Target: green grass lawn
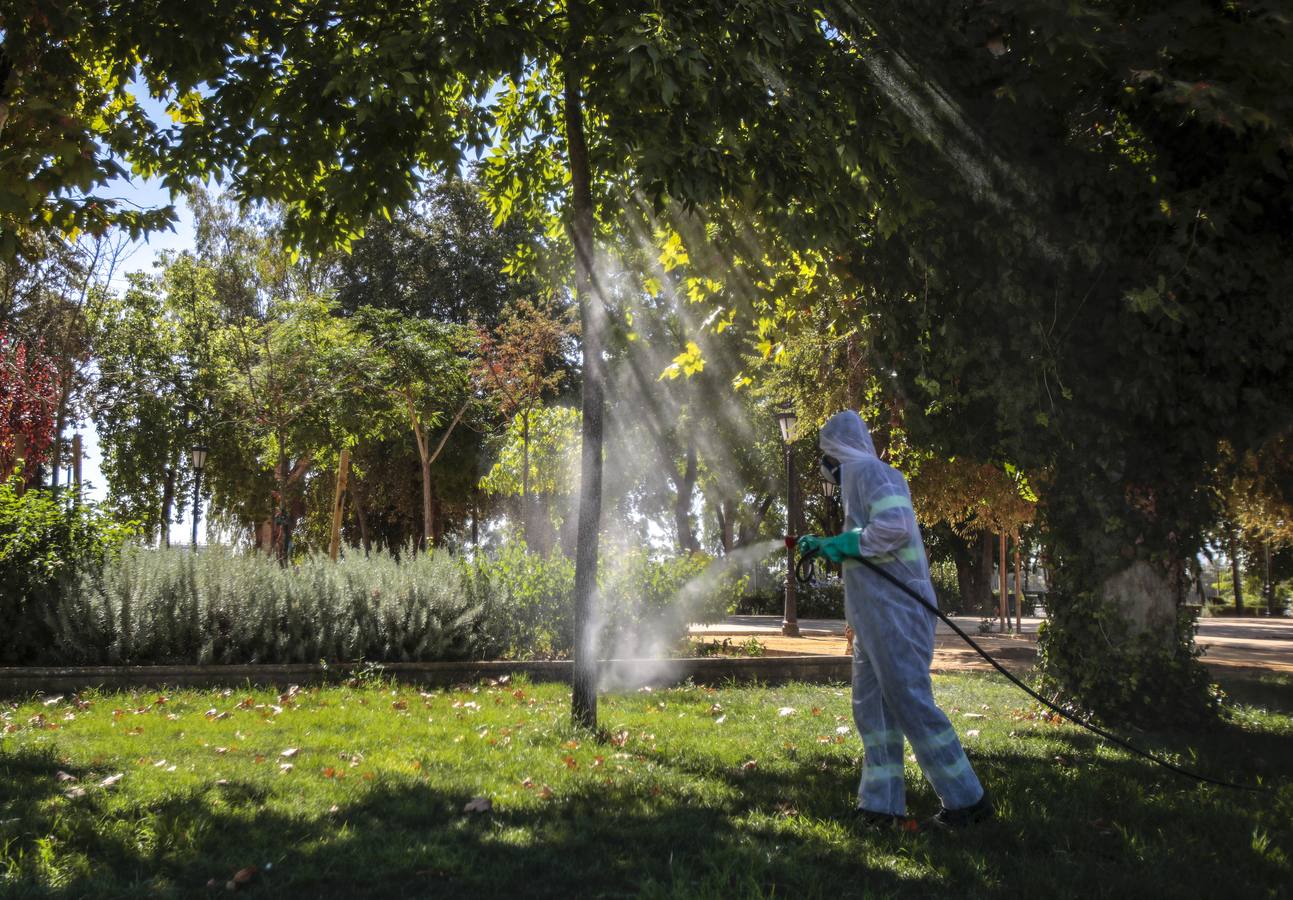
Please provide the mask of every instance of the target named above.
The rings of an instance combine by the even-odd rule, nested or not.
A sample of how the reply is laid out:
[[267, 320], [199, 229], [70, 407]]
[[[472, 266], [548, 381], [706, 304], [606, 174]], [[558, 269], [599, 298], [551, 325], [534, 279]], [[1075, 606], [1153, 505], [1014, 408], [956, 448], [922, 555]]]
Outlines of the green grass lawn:
[[[263, 897], [672, 896], [1287, 896], [1293, 883], [1293, 716], [1239, 706], [1230, 725], [1209, 734], [1138, 738], [1212, 774], [1278, 784], [1277, 796], [1263, 797], [1194, 784], [1105, 746], [1074, 727], [1029, 718], [1022, 696], [994, 678], [964, 675], [936, 677], [936, 690], [998, 802], [1001, 820], [967, 833], [865, 833], [852, 830], [844, 814], [852, 804], [861, 748], [851, 725], [847, 688], [801, 685], [773, 688], [683, 688], [602, 698], [601, 718], [609, 736], [601, 742], [569, 728], [567, 688], [519, 683], [435, 692], [388, 685], [307, 690], [287, 699], [266, 691], [105, 694], [5, 707], [0, 750], [0, 896], [187, 897], [227, 895], [226, 884], [240, 868], [258, 867], [245, 891]], [[914, 813], [933, 813], [937, 802], [909, 760], [907, 776]], [[1285, 681], [1263, 685], [1261, 696], [1293, 693]], [[464, 812], [467, 802], [490, 797], [492, 812]]]

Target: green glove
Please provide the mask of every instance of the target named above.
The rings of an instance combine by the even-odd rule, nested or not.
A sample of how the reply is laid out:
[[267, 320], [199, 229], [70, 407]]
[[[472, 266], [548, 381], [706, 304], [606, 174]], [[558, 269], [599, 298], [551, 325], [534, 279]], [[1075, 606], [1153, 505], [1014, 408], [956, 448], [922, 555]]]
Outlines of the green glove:
[[812, 535], [805, 535], [798, 540], [798, 548], [801, 553], [818, 552], [824, 557], [834, 563], [839, 563], [846, 558], [860, 558], [859, 535], [857, 531], [850, 531], [837, 535], [828, 537]]

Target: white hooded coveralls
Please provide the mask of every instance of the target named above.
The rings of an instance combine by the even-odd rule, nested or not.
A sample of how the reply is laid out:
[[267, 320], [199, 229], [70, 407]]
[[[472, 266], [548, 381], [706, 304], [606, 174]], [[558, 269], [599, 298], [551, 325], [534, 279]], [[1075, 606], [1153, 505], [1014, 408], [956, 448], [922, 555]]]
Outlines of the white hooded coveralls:
[[[974, 805], [984, 792], [945, 713], [934, 702], [930, 676], [936, 620], [933, 614], [859, 561], [846, 559], [843, 564], [846, 617], [855, 634], [852, 674], [852, 705], [855, 723], [864, 744], [864, 766], [858, 791], [859, 805], [866, 810], [897, 815], [906, 814], [903, 737], [910, 742], [920, 767], [946, 809], [957, 809]], [[905, 477], [877, 457], [869, 432], [857, 413], [847, 410], [834, 415], [821, 429], [819, 443], [823, 452], [841, 461], [840, 488], [846, 531], [858, 532], [860, 555], [875, 562], [932, 603], [936, 603], [923, 543]]]

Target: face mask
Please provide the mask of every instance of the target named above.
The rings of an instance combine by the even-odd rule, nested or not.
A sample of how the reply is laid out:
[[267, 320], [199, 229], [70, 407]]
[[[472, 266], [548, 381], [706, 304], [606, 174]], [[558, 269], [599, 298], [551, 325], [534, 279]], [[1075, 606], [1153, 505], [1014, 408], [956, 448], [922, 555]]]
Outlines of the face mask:
[[827, 454], [822, 453], [820, 468], [823, 478], [837, 485], [840, 484], [840, 474], [841, 464], [839, 460]]

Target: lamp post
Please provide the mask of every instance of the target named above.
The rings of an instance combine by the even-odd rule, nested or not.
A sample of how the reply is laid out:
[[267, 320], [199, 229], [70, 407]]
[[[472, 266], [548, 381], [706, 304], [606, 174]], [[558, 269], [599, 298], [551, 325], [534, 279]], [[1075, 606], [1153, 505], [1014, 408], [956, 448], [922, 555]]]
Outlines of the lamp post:
[[837, 503], [836, 499], [838, 492], [838, 485], [834, 482], [822, 477], [820, 484], [820, 488], [821, 494], [826, 501], [827, 517], [827, 531], [833, 531], [835, 527], [835, 508]]
[[195, 475], [194, 485], [193, 506], [192, 548], [196, 552], [198, 541], [199, 508], [200, 500], [200, 485], [202, 473], [207, 459], [208, 449], [205, 445], [198, 444], [191, 449], [191, 460]]
[[[835, 533], [837, 528], [836, 520], [839, 503], [838, 498], [839, 485], [823, 476], [818, 484], [820, 492], [825, 501], [825, 529], [828, 534]], [[831, 568], [829, 562], [823, 561], [824, 569], [829, 572]], [[840, 518], [839, 529], [843, 528], [842, 515]]]
[[800, 636], [797, 615], [795, 568], [795, 546], [800, 520], [792, 451], [797, 418], [792, 406], [787, 404], [775, 411], [783, 442], [787, 483], [787, 518], [785, 603], [782, 630], [783, 635], [793, 637]]

